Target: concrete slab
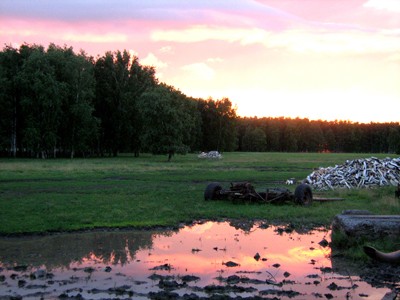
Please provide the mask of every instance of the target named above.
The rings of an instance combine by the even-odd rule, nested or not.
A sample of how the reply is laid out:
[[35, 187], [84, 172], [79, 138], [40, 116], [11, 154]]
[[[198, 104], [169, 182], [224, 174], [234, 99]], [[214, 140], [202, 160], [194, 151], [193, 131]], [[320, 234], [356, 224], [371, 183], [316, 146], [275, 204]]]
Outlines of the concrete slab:
[[366, 237], [369, 239], [373, 239], [393, 236], [400, 237], [400, 215], [374, 215], [367, 211], [362, 211], [352, 210], [350, 211], [345, 211], [341, 214], [334, 217], [332, 224], [332, 231], [339, 231], [349, 237], [356, 237], [354, 238]]

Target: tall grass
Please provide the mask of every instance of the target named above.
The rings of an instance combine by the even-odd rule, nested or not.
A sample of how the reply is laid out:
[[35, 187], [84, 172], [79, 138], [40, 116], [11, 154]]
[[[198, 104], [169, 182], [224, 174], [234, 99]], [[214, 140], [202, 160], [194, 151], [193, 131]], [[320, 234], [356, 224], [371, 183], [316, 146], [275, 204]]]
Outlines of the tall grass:
[[[370, 190], [346, 190], [318, 193], [322, 196], [343, 197], [346, 201], [339, 202], [315, 203], [310, 207], [301, 207], [290, 203], [283, 205], [238, 204], [222, 201], [204, 201], [203, 194], [207, 183], [217, 181], [227, 187], [231, 181], [251, 181], [258, 190], [270, 187], [284, 186], [284, 182], [289, 178], [303, 179], [316, 168], [341, 164], [350, 159], [373, 156], [368, 154], [272, 153], [226, 153], [221, 160], [200, 159], [194, 154], [174, 157], [171, 162], [167, 162], [167, 157], [144, 154], [138, 158], [128, 155], [112, 158], [38, 160], [18, 159], [0, 159], [0, 233], [5, 234], [88, 229], [98, 227], [108, 227], [176, 225], [181, 222], [187, 222], [200, 219], [240, 218], [261, 219], [273, 222], [289, 222], [306, 225], [329, 225], [334, 215], [345, 209], [368, 209], [375, 213], [400, 213], [398, 201], [394, 197], [394, 187], [381, 188]], [[375, 154], [376, 157], [385, 157], [386, 155]]]

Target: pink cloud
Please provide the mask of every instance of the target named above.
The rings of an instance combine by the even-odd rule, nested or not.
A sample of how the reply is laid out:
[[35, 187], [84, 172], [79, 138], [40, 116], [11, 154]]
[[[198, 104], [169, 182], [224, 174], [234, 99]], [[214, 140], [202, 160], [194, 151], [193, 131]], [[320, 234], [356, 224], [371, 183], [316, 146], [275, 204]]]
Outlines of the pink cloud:
[[379, 10], [383, 10], [395, 13], [399, 13], [400, 11], [400, 2], [397, 0], [369, 0], [362, 6], [367, 7], [374, 8]]
[[[102, 55], [107, 51], [127, 49], [136, 54], [144, 64], [154, 65], [161, 70], [163, 81], [176, 87], [190, 96], [221, 98], [227, 96], [235, 103], [239, 103], [239, 111], [249, 114], [258, 112], [275, 116], [291, 109], [289, 113], [314, 118], [323, 115], [325, 99], [336, 101], [330, 95], [338, 97], [336, 115], [343, 111], [352, 116], [366, 116], [367, 112], [354, 108], [348, 109], [346, 94], [359, 107], [366, 107], [358, 102], [367, 99], [371, 104], [378, 98], [380, 103], [393, 107], [394, 112], [400, 110], [400, 90], [398, 84], [400, 77], [398, 66], [400, 47], [399, 35], [400, 20], [396, 6], [397, 0], [305, 0], [236, 0], [195, 0], [191, 1], [171, 0], [122, 0], [117, 3], [104, 0], [35, 1], [21, 0], [0, 0], [0, 44], [19, 45], [24, 42], [41, 44], [46, 46], [50, 43], [72, 46], [76, 50], [83, 49], [91, 55]], [[278, 98], [288, 103], [284, 108], [273, 104]]]

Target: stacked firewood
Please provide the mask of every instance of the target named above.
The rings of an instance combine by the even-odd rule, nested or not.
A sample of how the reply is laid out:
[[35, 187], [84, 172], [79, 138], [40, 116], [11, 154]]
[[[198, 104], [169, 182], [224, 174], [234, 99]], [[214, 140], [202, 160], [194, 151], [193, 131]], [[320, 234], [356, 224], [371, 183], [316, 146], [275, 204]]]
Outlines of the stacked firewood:
[[313, 172], [305, 178], [305, 183], [309, 184], [316, 190], [326, 190], [340, 188], [346, 188], [350, 189], [391, 185], [397, 186], [400, 181], [400, 158], [390, 159], [392, 158], [379, 159], [375, 157], [371, 157], [371, 158], [348, 160], [342, 165], [337, 165], [333, 167], [321, 168]]

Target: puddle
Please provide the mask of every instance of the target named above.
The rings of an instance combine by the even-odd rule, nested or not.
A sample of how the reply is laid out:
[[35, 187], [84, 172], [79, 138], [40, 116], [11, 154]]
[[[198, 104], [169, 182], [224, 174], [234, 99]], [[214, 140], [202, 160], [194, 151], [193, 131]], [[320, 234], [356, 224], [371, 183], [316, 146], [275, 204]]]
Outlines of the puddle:
[[322, 229], [305, 233], [301, 233], [259, 223], [247, 225], [224, 222], [207, 222], [185, 227], [177, 231], [157, 231], [151, 230], [99, 232], [72, 234], [60, 234], [42, 237], [0, 238], [0, 298], [47, 299], [108, 299], [112, 298], [125, 299], [178, 299], [197, 299], [220, 295], [240, 299], [252, 298], [279, 299], [381, 299], [391, 290], [387, 288], [376, 288], [363, 281], [356, 275], [348, 274], [346, 270], [341, 274], [333, 272], [329, 246], [323, 241], [330, 242], [330, 232]]

